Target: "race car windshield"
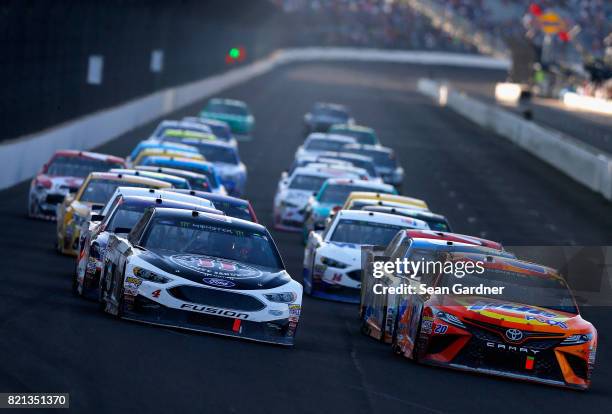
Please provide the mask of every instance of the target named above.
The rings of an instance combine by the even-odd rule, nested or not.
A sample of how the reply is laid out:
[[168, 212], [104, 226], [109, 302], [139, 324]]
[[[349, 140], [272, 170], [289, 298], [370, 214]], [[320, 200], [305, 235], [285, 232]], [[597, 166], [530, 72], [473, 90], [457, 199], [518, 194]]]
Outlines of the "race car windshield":
[[373, 145], [377, 143], [376, 136], [370, 132], [364, 131], [344, 129], [338, 129], [331, 132], [355, 138], [356, 142], [360, 144]]
[[[187, 171], [192, 172], [206, 176], [207, 179], [211, 186], [215, 188], [219, 186], [218, 182], [214, 173], [210, 169], [203, 167], [185, 165], [176, 165], [165, 162], [168, 160], [162, 159], [158, 160], [150, 159], [143, 163], [145, 165], [149, 165], [161, 167], [167, 167], [179, 169]], [[193, 189], [199, 189], [203, 187], [193, 184], [190, 180], [190, 183]], [[204, 190], [208, 191], [209, 187]]]
[[296, 175], [292, 180], [289, 186], [290, 189], [310, 191], [314, 192], [319, 190], [327, 178], [327, 177], [314, 176], [306, 175]]
[[476, 287], [482, 285], [489, 287], [504, 287], [502, 295], [481, 295], [490, 298], [523, 305], [534, 306], [575, 314], [578, 312], [571, 294], [565, 283], [558, 279], [526, 275], [522, 273], [506, 270], [486, 268], [483, 274], [471, 273], [467, 274], [463, 277], [459, 278], [451, 274], [443, 274], [439, 285], [450, 287], [458, 283], [467, 287]]
[[214, 200], [214, 204], [215, 208], [224, 212], [228, 216], [237, 218], [249, 221], [254, 221], [254, 220], [248, 207], [248, 205], [244, 204], [230, 203], [232, 202]]
[[127, 185], [131, 187], [149, 187], [149, 185], [140, 183], [126, 183], [119, 180], [91, 179], [78, 201], [96, 204], [106, 204], [115, 191], [117, 187]]
[[239, 229], [219, 223], [204, 223], [184, 218], [154, 218], [145, 235], [142, 243], [147, 249], [159, 252], [163, 251], [210, 256], [267, 268], [272, 271], [278, 271], [283, 269], [279, 254], [268, 235], [261, 232], [244, 229]]
[[386, 246], [402, 227], [394, 225], [380, 223], [376, 223], [358, 220], [343, 219], [339, 221], [329, 241], [342, 243], [361, 244], [365, 243], [371, 245], [382, 245]]
[[218, 103], [212, 103], [207, 106], [206, 111], [213, 113], [223, 113], [227, 114], [243, 116], [247, 116], [248, 112], [246, 108], [242, 106]]
[[360, 168], [365, 169], [370, 177], [376, 177], [377, 175], [374, 164], [372, 162], [364, 160], [359, 160], [347, 158], [339, 158], [339, 159], [350, 162], [351, 163], [356, 167]]
[[211, 186], [215, 188], [219, 186], [219, 184], [214, 173], [209, 169], [205, 169], [197, 167], [183, 166], [178, 167], [182, 169], [200, 174], [205, 175], [209, 182]]
[[312, 139], [305, 145], [305, 149], [309, 151], [338, 151], [346, 142], [335, 141], [327, 139]]
[[313, 115], [321, 117], [327, 117], [336, 119], [344, 121], [348, 120], [349, 116], [346, 112], [337, 109], [326, 107], [318, 107], [313, 110]]
[[397, 164], [396, 157], [391, 153], [385, 151], [381, 151], [361, 149], [345, 149], [345, 151], [351, 152], [371, 157], [375, 165], [385, 168], [395, 168]]
[[448, 222], [442, 220], [438, 220], [425, 217], [414, 217], [422, 220], [426, 222], [431, 230], [440, 231], [450, 231], [450, 226], [449, 228]]
[[112, 216], [109, 220], [106, 228], [114, 231], [118, 228], [133, 228], [143, 215], [146, 205], [129, 205], [123, 204], [117, 209], [115, 211]]
[[105, 172], [114, 168], [123, 168], [122, 164], [114, 162], [107, 162], [96, 159], [58, 156], [58, 157], [53, 158], [47, 169], [46, 174], [50, 176], [83, 177], [83, 178], [88, 176], [91, 172]]
[[207, 178], [203, 177], [193, 177], [189, 176], [191, 177], [185, 177], [188, 181], [192, 189], [196, 190], [200, 190], [208, 192], [210, 190], [210, 186], [209, 181]]
[[218, 138], [225, 141], [229, 141], [231, 138], [231, 134], [230, 129], [222, 125], [211, 124], [207, 124], [207, 125], [211, 130], [214, 135]]
[[[357, 192], [365, 192], [374, 191], [371, 187], [358, 186], [341, 184], [330, 184], [332, 185], [327, 185], [320, 198], [319, 201], [325, 203], [329, 203], [344, 204], [349, 194], [354, 191]], [[382, 191], [378, 188], [376, 191], [382, 193], [386, 193], [386, 191]]]
[[204, 157], [207, 161], [215, 163], [224, 163], [228, 164], [237, 165], [239, 162], [236, 151], [232, 148], [222, 146], [212, 145], [207, 145], [206, 143], [186, 141], [182, 142], [196, 147], [198, 150]]

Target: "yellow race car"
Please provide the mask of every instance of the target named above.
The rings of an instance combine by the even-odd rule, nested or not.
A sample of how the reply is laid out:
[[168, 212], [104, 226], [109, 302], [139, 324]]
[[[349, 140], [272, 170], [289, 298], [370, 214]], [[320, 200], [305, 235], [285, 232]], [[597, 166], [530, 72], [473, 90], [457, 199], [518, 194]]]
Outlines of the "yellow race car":
[[101, 209], [119, 186], [142, 187], [160, 189], [173, 187], [170, 183], [155, 179], [138, 176], [126, 175], [120, 173], [102, 172], [94, 172], [89, 174], [75, 195], [69, 194], [57, 208], [57, 250], [63, 254], [76, 256], [78, 251], [81, 228], [88, 225], [90, 218], [91, 211]]

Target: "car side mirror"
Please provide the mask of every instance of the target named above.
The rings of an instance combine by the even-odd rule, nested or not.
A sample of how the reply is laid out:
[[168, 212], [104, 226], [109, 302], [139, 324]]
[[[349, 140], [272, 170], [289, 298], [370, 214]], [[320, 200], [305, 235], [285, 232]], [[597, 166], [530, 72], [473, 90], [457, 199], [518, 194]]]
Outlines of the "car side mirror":
[[105, 216], [104, 215], [96, 214], [92, 214], [91, 219], [92, 222], [99, 222], [103, 221]]
[[114, 229], [114, 233], [119, 234], [128, 234], [131, 232], [131, 228], [121, 227], [117, 227]]
[[325, 228], [325, 224], [319, 223], [315, 223], [314, 226], [314, 231], [317, 232], [322, 232]]

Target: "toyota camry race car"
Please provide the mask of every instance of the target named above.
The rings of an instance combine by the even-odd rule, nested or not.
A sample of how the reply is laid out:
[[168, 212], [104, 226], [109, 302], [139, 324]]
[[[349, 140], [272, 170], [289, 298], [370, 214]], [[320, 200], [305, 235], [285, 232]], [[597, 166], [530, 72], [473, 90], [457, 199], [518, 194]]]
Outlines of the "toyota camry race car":
[[337, 124], [352, 124], [354, 121], [349, 112], [348, 108], [342, 105], [330, 103], [319, 102], [314, 104], [312, 110], [304, 115], [304, 120], [305, 128], [307, 133], [318, 132], [327, 132], [332, 125]]
[[597, 347], [597, 333], [593, 325], [581, 318], [577, 305], [563, 278], [553, 269], [512, 258], [472, 252], [446, 252], [440, 259], [452, 264], [480, 263], [484, 271], [464, 274], [461, 278], [452, 273], [422, 275], [419, 280], [409, 279], [403, 282], [412, 285], [419, 282], [429, 290], [425, 293], [407, 294], [403, 292], [397, 293], [398, 311], [391, 345], [395, 352], [422, 363], [578, 389], [589, 388]]
[[185, 209], [224, 215], [222, 211], [216, 209], [209, 203], [203, 203], [197, 198], [161, 190], [153, 190], [131, 187], [119, 187], [100, 215], [94, 215], [87, 229], [81, 232], [81, 243], [75, 271], [73, 277], [73, 290], [77, 295], [99, 300], [99, 280], [102, 268], [102, 260], [107, 248], [109, 235], [116, 232], [125, 232], [130, 230], [142, 216], [147, 208], [161, 207]]
[[305, 208], [312, 195], [317, 193], [324, 183], [328, 178], [339, 177], [348, 179], [352, 178], [356, 179], [360, 178], [357, 173], [352, 173], [350, 169], [338, 168], [338, 166], [326, 166], [314, 167], [312, 164], [305, 167], [301, 167], [296, 169], [289, 178], [282, 179], [274, 199], [273, 208], [274, 225], [276, 229], [290, 231], [300, 231], [304, 222], [304, 218]]
[[[373, 274], [373, 266], [375, 262], [395, 261], [404, 259], [415, 262], [426, 260], [432, 262], [438, 259], [441, 254], [452, 252], [465, 252], [485, 254], [491, 256], [515, 257], [512, 253], [505, 251], [500, 243], [476, 237], [430, 230], [426, 231], [408, 230], [397, 233], [384, 250], [376, 247], [365, 253], [364, 274], [361, 292], [361, 301], [360, 316], [362, 320], [362, 330], [365, 334], [384, 341], [390, 343], [395, 331], [395, 321], [398, 307], [397, 296], [384, 293], [374, 294], [374, 285], [378, 283], [387, 286], [399, 286], [406, 277], [392, 272], [384, 272], [383, 276], [376, 278]], [[419, 278], [428, 273], [420, 269], [415, 275]]]
[[361, 246], [366, 245], [379, 245], [386, 246], [401, 229], [428, 229], [427, 224], [423, 221], [416, 219], [372, 212], [340, 210], [326, 228], [323, 233], [315, 232], [310, 233], [305, 250], [303, 268], [303, 281], [306, 293], [315, 296], [349, 302], [358, 303], [360, 294], [362, 267], [362, 259]]
[[372, 192], [390, 194], [398, 194], [393, 186], [372, 181], [347, 179], [343, 178], [331, 179], [326, 180], [317, 194], [310, 198], [305, 208], [305, 217], [302, 232], [304, 244], [308, 237], [308, 233], [313, 230], [320, 230], [324, 228], [326, 220], [333, 210], [340, 210], [350, 193], [355, 191]]
[[291, 278], [285, 269], [278, 251], [268, 231], [261, 225], [230, 217], [176, 209], [156, 208], [147, 210], [126, 238], [116, 234], [110, 235], [101, 278], [101, 296], [105, 311], [123, 318], [159, 325], [176, 327], [285, 345], [293, 345], [301, 309], [302, 286]]
[[62, 150], [56, 152], [31, 182], [28, 199], [28, 216], [35, 218], [55, 219], [57, 206], [62, 203], [66, 195], [77, 191], [89, 173], [96, 171], [107, 171], [113, 168], [120, 168], [125, 167], [125, 162], [122, 158], [109, 155], [73, 150]]
[[123, 185], [153, 188], [170, 188], [171, 184], [156, 179], [106, 172], [92, 172], [87, 178], [75, 196], [69, 194], [57, 209], [57, 248], [60, 253], [68, 255], [77, 255], [79, 246], [81, 228], [88, 225], [91, 211], [101, 209], [112, 195], [117, 187]]
[[255, 125], [255, 120], [246, 103], [238, 100], [218, 98], [212, 98], [207, 104], [200, 114], [200, 118], [210, 119], [214, 119], [226, 122], [234, 135], [249, 137]]

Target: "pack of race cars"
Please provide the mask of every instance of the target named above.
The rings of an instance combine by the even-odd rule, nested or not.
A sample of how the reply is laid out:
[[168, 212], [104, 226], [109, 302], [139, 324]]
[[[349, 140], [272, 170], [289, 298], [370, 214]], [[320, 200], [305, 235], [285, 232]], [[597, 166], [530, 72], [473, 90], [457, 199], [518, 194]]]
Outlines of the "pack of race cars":
[[255, 121], [245, 103], [227, 99], [212, 99], [199, 116], [161, 122], [149, 138], [140, 142], [126, 158], [80, 151], [58, 151], [32, 181], [28, 203], [28, 213], [31, 217], [53, 219], [57, 221], [57, 250], [63, 254], [77, 256], [72, 283], [74, 294], [98, 301], [102, 310], [118, 317], [153, 324], [211, 333], [285, 345], [293, 345], [301, 309], [302, 286], [288, 275], [273, 239], [265, 227], [259, 224], [252, 205], [241, 197], [246, 187], [247, 169], [240, 159], [236, 135], [249, 135]]
[[[276, 230], [297, 232], [304, 245], [302, 285], [290, 277], [269, 231], [259, 223], [252, 205], [243, 199], [248, 173], [240, 158], [238, 140], [251, 134], [255, 121], [247, 105], [237, 100], [212, 98], [197, 117], [162, 121], [149, 137], [137, 144], [126, 158], [74, 150], [58, 151], [31, 182], [28, 203], [29, 217], [57, 220], [57, 251], [77, 257], [72, 282], [74, 294], [99, 302], [100, 309], [122, 319], [293, 346], [302, 308], [302, 293], [319, 298], [358, 304], [361, 332], [388, 345], [395, 352], [417, 362], [579, 389], [588, 389], [597, 349], [597, 331], [581, 317], [576, 302], [564, 280], [554, 269], [521, 260], [497, 242], [454, 233], [446, 216], [432, 211], [425, 200], [400, 193], [405, 173], [394, 150], [383, 145], [374, 129], [357, 124], [346, 106], [318, 102], [304, 117], [306, 138], [296, 151], [294, 161], [280, 177], [273, 202], [273, 225]], [[483, 263], [483, 272], [460, 278], [464, 290], [454, 291], [458, 278], [451, 273], [423, 271], [410, 277], [388, 269], [376, 276], [373, 271], [379, 263], [406, 259], [412, 261], [433, 260], [456, 264]], [[504, 287], [502, 295], [489, 295], [476, 290], [477, 286]]]
[[[273, 206], [275, 229], [301, 232], [305, 247], [303, 263], [303, 283], [305, 293], [316, 297], [359, 304], [359, 314], [362, 333], [390, 345], [393, 351], [417, 362], [578, 389], [588, 389], [597, 349], [597, 332], [590, 323], [581, 318], [574, 297], [563, 279], [555, 270], [519, 259], [496, 242], [453, 233], [449, 221], [444, 216], [431, 211], [424, 200], [398, 194], [405, 174], [393, 149], [382, 146], [373, 128], [357, 125], [345, 106], [318, 102], [304, 118], [307, 134], [305, 141], [297, 150], [292, 165], [280, 178]], [[375, 276], [373, 270], [376, 264], [392, 263], [398, 260], [406, 260], [414, 263], [427, 261], [459, 265], [483, 263], [483, 271], [467, 276], [435, 271], [423, 271], [409, 277], [394, 270]]]

